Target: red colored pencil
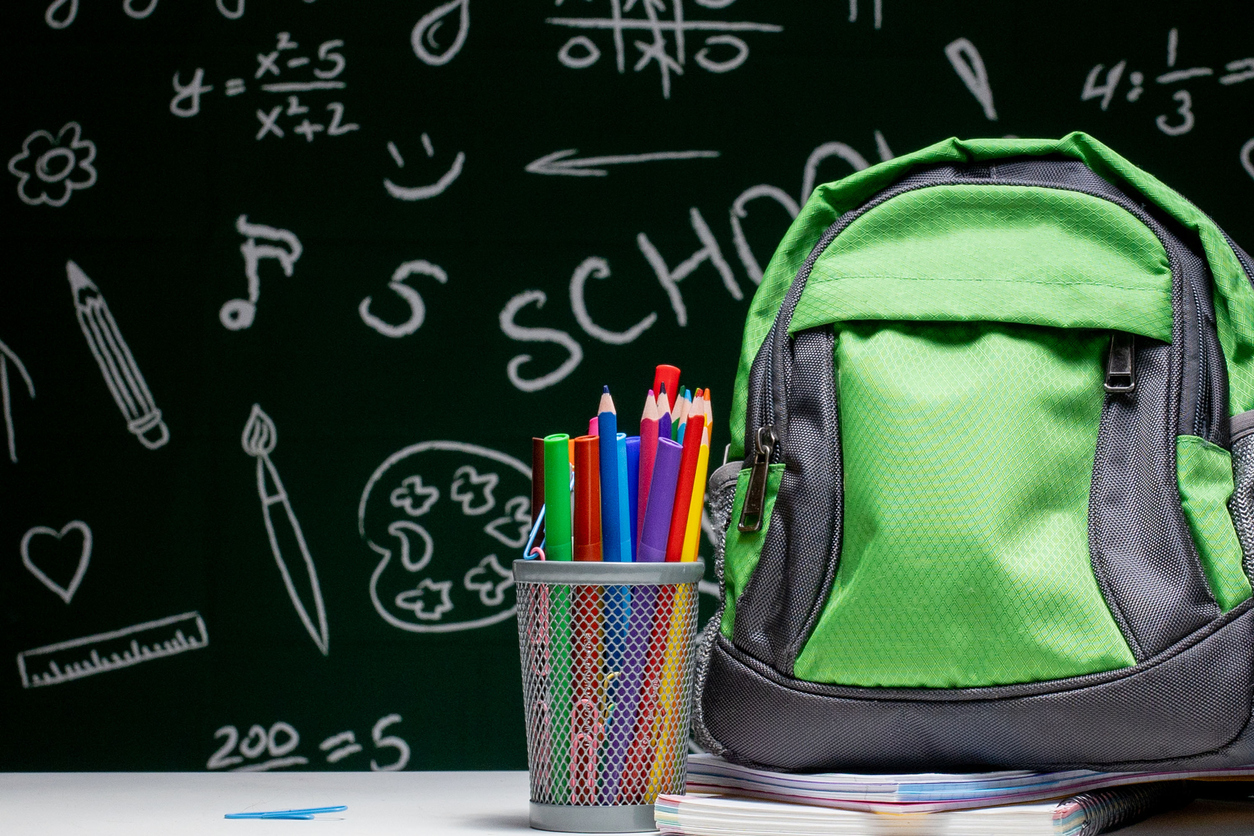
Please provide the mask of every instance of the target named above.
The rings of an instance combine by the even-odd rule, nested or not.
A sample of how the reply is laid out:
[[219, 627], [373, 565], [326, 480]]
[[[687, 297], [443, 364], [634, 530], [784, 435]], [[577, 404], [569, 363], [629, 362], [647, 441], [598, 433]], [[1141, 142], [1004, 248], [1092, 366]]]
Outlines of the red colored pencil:
[[679, 474], [667, 543], [666, 562], [677, 562], [681, 560], [684, 540], [703, 432], [705, 424], [705, 415], [699, 394], [694, 400], [684, 432], [684, 442]]
[[638, 483], [638, 492], [639, 496], [637, 512], [638, 519], [637, 532], [642, 533], [644, 528], [644, 518], [649, 490], [651, 483], [658, 442], [658, 411], [653, 389], [648, 394], [640, 423], [640, 453]]

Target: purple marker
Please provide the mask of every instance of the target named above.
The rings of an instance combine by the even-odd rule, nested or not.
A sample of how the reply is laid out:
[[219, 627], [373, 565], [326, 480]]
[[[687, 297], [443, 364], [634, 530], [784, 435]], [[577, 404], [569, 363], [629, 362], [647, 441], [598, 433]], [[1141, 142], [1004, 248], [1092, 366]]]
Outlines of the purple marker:
[[668, 438], [660, 437], [658, 446], [653, 475], [637, 557], [637, 562], [665, 562], [667, 544], [682, 453], [682, 446]]

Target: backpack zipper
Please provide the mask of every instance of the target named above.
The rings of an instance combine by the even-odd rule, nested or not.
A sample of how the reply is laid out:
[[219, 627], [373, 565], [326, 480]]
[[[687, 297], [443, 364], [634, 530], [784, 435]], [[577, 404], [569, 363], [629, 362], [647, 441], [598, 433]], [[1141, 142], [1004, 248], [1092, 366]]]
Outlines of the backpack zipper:
[[1135, 369], [1135, 336], [1126, 332], [1117, 331], [1112, 333], [1108, 356], [1104, 387], [1106, 392], [1114, 394], [1133, 392], [1136, 386]]
[[762, 529], [763, 522], [765, 499], [770, 460], [778, 439], [773, 426], [768, 425], [758, 428], [755, 438], [755, 455], [738, 526], [740, 532], [756, 532]]

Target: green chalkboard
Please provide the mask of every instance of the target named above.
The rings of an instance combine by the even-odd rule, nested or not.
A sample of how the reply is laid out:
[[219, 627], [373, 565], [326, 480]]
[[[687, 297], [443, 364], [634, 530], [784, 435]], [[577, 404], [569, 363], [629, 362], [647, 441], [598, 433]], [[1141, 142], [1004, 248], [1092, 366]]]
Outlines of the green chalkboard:
[[4, 5], [0, 292], [0, 624], [0, 694], [5, 705], [0, 770], [520, 768], [525, 765], [514, 599], [507, 575], [527, 517], [529, 437], [583, 428], [607, 382], [631, 426], [658, 362], [679, 364], [687, 384], [713, 388], [716, 459], [728, 440], [726, 418], [745, 309], [773, 247], [813, 185], [949, 136], [1054, 136], [1085, 129], [1193, 199], [1247, 247], [1254, 243], [1254, 62], [1249, 4], [1138, 2], [1023, 4], [841, 0], [777, 3], [760, 0], [475, 0], [351, 3], [339, 0], [28, 0]]

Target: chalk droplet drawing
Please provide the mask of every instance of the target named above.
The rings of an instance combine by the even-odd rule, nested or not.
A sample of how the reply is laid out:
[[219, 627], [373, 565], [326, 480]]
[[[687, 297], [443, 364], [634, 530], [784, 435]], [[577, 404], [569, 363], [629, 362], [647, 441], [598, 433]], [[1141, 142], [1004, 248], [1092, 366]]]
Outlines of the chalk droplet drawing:
[[575, 158], [576, 149], [567, 149], [558, 151], [535, 160], [525, 166], [526, 171], [536, 174], [576, 176], [607, 176], [605, 166], [659, 161], [670, 161], [719, 157], [721, 152], [709, 150], [659, 152], [579, 158]]
[[8, 368], [10, 362], [15, 367], [26, 386], [29, 396], [33, 400], [35, 396], [35, 388], [31, 377], [21, 360], [7, 345], [0, 341], [0, 407], [3, 411], [6, 430], [8, 454], [11, 462], [17, 463], [16, 440], [11, 408], [11, 395]]
[[[467, 37], [470, 24], [469, 7], [469, 0], [451, 0], [436, 7], [419, 19], [411, 33], [411, 45], [416, 56], [425, 63], [432, 66], [444, 65], [453, 59], [461, 49]], [[451, 37], [444, 36], [437, 38], [439, 31], [454, 14], [458, 15], [455, 24], [456, 28]]]
[[394, 272], [388, 287], [395, 293], [409, 306], [410, 316], [403, 322], [396, 324], [389, 323], [375, 315], [370, 310], [373, 297], [367, 295], [359, 305], [359, 316], [367, 326], [384, 336], [391, 338], [398, 338], [410, 335], [418, 330], [425, 320], [426, 307], [420, 293], [405, 283], [406, 279], [415, 274], [427, 276], [442, 284], [447, 284], [447, 273], [438, 266], [422, 259], [402, 263]]
[[193, 611], [165, 618], [24, 651], [17, 654], [17, 668], [24, 689], [53, 685], [206, 647], [209, 642], [204, 621], [198, 612]]
[[[24, 566], [47, 588], [59, 597], [68, 605], [79, 587], [88, 568], [93, 546], [91, 528], [82, 520], [75, 520], [68, 523], [59, 530], [44, 526], [34, 526], [24, 534], [19, 545]], [[32, 540], [50, 538], [49, 546], [55, 543], [59, 546], [66, 542], [73, 550], [75, 538], [65, 539], [72, 531], [78, 534], [77, 554], [74, 571], [68, 583], [63, 585], [52, 578], [31, 554]], [[58, 559], [56, 555], [46, 547], [40, 547], [39, 562], [66, 562]]]
[[993, 97], [984, 63], [976, 47], [967, 38], [958, 38], [947, 45], [944, 51], [951, 64], [967, 88], [980, 104], [987, 119], [994, 122], [998, 119], [993, 102]]
[[[236, 222], [236, 230], [247, 239], [239, 248], [244, 259], [248, 294], [248, 299], [239, 298], [230, 300], [221, 307], [219, 317], [224, 327], [230, 330], [240, 330], [250, 327], [254, 320], [260, 295], [260, 281], [259, 270], [261, 258], [272, 258], [278, 261], [285, 276], [292, 277], [295, 264], [304, 252], [298, 237], [290, 231], [260, 224], [249, 223], [247, 215], [240, 215]], [[257, 243], [258, 239], [275, 242], [284, 246]]]
[[[407, 447], [388, 457], [367, 480], [358, 508], [358, 532], [376, 560], [369, 582], [369, 598], [379, 616], [389, 625], [408, 632], [449, 632], [485, 627], [512, 617], [517, 607], [507, 551], [523, 548], [530, 523], [530, 470], [514, 457], [485, 447], [457, 441], [425, 441]], [[498, 497], [509, 497], [500, 511], [492, 512], [500, 506]]]
[[80, 327], [116, 404], [127, 422], [127, 428], [147, 449], [154, 450], [163, 446], [169, 441], [169, 430], [134, 359], [100, 290], [74, 261], [68, 260], [66, 264], [67, 275]]
[[[417, 186], [402, 186], [385, 177], [383, 183], [388, 194], [397, 199], [405, 201], [415, 201], [428, 199], [439, 195], [446, 191], [462, 172], [466, 157], [464, 152], [459, 151], [448, 169], [433, 183]], [[405, 160], [394, 142], [388, 141], [387, 146], [388, 151], [398, 168], [404, 168]], [[425, 153], [428, 158], [434, 158], [434, 146], [428, 134], [424, 132], [421, 137]]]
[[95, 143], [81, 138], [81, 126], [76, 122], [69, 122], [63, 126], [55, 137], [46, 130], [36, 130], [24, 139], [21, 151], [8, 160], [8, 171], [18, 178], [17, 195], [25, 203], [32, 206], [43, 204], [56, 207], [65, 205], [75, 190], [88, 189], [96, 183], [97, 173], [93, 165], [96, 155]]
[[[277, 429], [270, 417], [255, 403], [241, 435], [243, 451], [256, 459], [256, 482], [269, 543], [290, 599], [301, 621], [312, 640], [324, 656], [329, 653], [329, 633], [325, 608], [316, 569], [300, 525], [279, 475], [269, 456], [277, 444]], [[276, 524], [271, 509], [279, 504], [284, 512]], [[300, 562], [296, 561], [294, 551], [299, 554]], [[294, 569], [289, 567], [289, 561], [294, 564]]]

